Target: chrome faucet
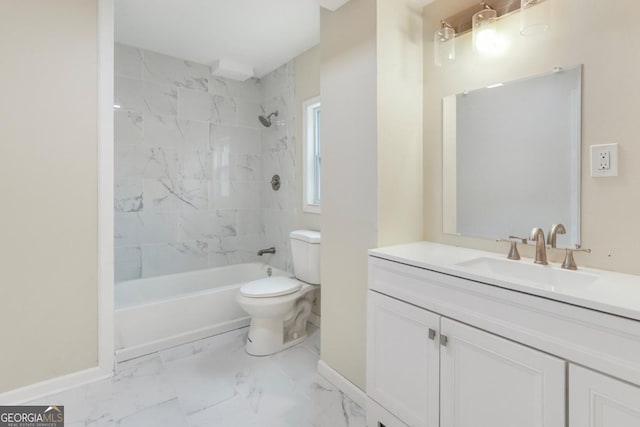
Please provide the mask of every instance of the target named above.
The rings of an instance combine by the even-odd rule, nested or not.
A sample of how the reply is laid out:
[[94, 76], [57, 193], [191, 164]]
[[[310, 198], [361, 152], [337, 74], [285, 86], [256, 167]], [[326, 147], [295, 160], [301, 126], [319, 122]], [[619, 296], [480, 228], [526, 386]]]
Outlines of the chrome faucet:
[[275, 247], [269, 247], [271, 248], [261, 249], [257, 252], [258, 257], [259, 256], [261, 256], [265, 254], [275, 254], [276, 252], [276, 251]]
[[529, 239], [536, 242], [536, 247], [535, 258], [534, 263], [544, 265], [548, 264], [546, 252], [546, 248], [544, 232], [540, 227], [533, 228]]
[[557, 234], [565, 234], [566, 230], [563, 224], [552, 224], [551, 228], [547, 237], [547, 244], [552, 248], [556, 248], [557, 246]]

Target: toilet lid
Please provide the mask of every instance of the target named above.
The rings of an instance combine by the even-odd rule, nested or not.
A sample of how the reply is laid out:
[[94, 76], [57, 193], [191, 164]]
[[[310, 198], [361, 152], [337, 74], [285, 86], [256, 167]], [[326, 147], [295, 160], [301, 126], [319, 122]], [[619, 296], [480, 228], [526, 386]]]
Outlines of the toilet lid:
[[290, 294], [298, 291], [301, 287], [300, 282], [295, 279], [281, 276], [279, 277], [271, 277], [257, 280], [247, 283], [239, 289], [242, 296], [255, 298], [281, 296]]

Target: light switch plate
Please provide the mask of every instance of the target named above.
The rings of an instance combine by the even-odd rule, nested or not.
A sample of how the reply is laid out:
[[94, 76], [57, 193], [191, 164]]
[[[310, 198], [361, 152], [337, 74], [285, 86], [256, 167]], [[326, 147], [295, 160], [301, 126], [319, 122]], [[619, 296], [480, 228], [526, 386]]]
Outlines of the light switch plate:
[[618, 144], [602, 144], [600, 145], [594, 145], [590, 146], [591, 159], [591, 177], [611, 177], [618, 176], [619, 163], [618, 160]]

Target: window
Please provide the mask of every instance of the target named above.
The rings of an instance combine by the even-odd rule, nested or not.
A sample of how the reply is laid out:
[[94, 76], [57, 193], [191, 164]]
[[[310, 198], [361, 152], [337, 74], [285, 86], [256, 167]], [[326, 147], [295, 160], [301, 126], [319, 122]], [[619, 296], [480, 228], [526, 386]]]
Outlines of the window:
[[320, 132], [321, 106], [319, 97], [307, 100], [303, 105], [304, 120], [303, 127], [304, 136], [303, 155], [303, 184], [304, 192], [303, 196], [304, 200], [303, 211], [320, 214], [321, 194], [321, 151]]

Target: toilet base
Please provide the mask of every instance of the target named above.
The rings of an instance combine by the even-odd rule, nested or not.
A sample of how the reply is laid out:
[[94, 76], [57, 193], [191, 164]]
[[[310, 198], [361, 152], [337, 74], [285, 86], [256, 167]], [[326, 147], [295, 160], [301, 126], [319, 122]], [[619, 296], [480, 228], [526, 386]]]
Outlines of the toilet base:
[[281, 351], [291, 347], [303, 341], [308, 335], [306, 328], [303, 334], [293, 339], [283, 342], [283, 325], [281, 321], [276, 324], [271, 320], [259, 319], [252, 319], [247, 338], [246, 345], [246, 352], [251, 355], [256, 356], [267, 356]]
[[304, 340], [307, 335], [307, 322], [311, 313], [312, 305], [317, 286], [302, 283], [301, 289], [292, 294], [283, 296], [263, 298], [252, 298], [239, 295], [237, 299], [241, 307], [252, 316], [246, 344], [246, 350], [248, 354], [256, 356], [265, 356], [279, 352]]

